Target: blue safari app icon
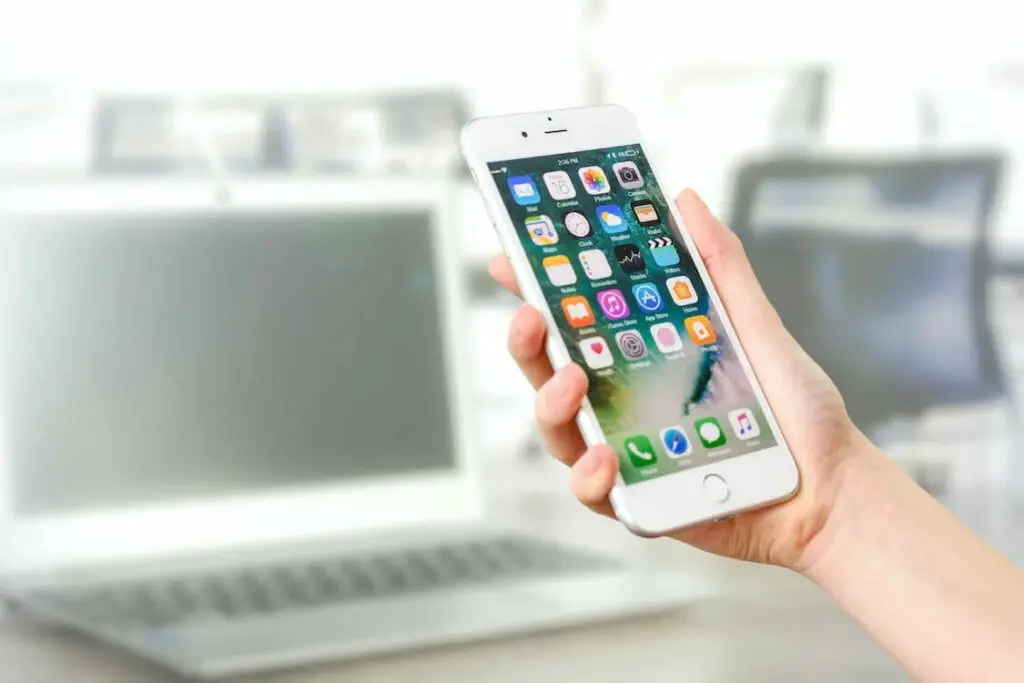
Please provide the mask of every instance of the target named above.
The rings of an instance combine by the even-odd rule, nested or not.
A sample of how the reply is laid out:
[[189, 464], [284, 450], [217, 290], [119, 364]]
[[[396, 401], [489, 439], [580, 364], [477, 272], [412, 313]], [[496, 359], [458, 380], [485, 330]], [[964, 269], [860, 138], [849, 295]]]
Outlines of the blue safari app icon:
[[509, 177], [507, 181], [509, 189], [516, 203], [520, 205], [531, 205], [539, 203], [541, 198], [537, 188], [530, 176], [524, 175]]
[[691, 443], [682, 428], [678, 426], [671, 426], [660, 430], [659, 437], [662, 445], [668, 456], [672, 458], [679, 458], [689, 454], [692, 450]]
[[628, 231], [628, 224], [622, 211], [619, 206], [612, 204], [606, 204], [597, 207], [596, 212], [600, 223], [606, 234], [616, 234]]
[[662, 310], [663, 306], [663, 301], [656, 285], [650, 282], [637, 283], [633, 285], [632, 290], [635, 299], [640, 309], [647, 313], [653, 313]]

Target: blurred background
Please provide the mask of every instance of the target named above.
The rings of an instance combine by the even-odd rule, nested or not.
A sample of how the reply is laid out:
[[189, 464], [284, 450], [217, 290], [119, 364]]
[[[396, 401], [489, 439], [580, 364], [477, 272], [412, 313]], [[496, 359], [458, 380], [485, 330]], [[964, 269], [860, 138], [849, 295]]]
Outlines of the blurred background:
[[[314, 186], [370, 181], [383, 188], [442, 182], [462, 285], [479, 459], [491, 507], [527, 527], [585, 514], [565, 505], [564, 474], [545, 457], [531, 427], [532, 393], [505, 353], [505, 329], [516, 302], [489, 282], [485, 263], [500, 248], [458, 150], [458, 130], [472, 116], [617, 102], [637, 113], [669, 194], [690, 184], [741, 237], [765, 288], [794, 334], [843, 390], [853, 418], [929, 489], [995, 542], [1019, 559], [1024, 463], [1019, 455], [1020, 389], [1024, 374], [1024, 53], [1015, 37], [1012, 3], [936, 8], [933, 3], [836, 3], [823, 15], [815, 3], [772, 3], [769, 9], [733, 3], [589, 0], [338, 4], [268, 0], [262, 3], [7, 3], [0, 26], [0, 197], [27, 187], [79, 194], [84, 186], [157, 182], [157, 195], [201, 182], [226, 196], [251, 180], [281, 180], [301, 194]], [[692, 680], [902, 680], [892, 664], [841, 617], [800, 587], [764, 603], [764, 624], [792, 624], [772, 634], [728, 621], [782, 578], [768, 570], [727, 566], [674, 548], [638, 546], [602, 525], [577, 519], [566, 533], [616, 553], [649, 553], [715, 578], [724, 596], [693, 618], [702, 633], [741, 630], [747, 665], [728, 657], [737, 641], [714, 641]], [[465, 648], [452, 653], [405, 657], [336, 670], [346, 680], [383, 680], [398, 673], [481, 681], [498, 661], [523, 678], [566, 670], [573, 658], [611, 639], [642, 648], [646, 632], [661, 642], [687, 638], [685, 618]], [[643, 665], [650, 677], [669, 677], [673, 663], [662, 656]], [[7, 648], [43, 653], [21, 640]], [[267, 215], [288, 208], [264, 202]], [[548, 664], [522, 664], [523, 653]]]

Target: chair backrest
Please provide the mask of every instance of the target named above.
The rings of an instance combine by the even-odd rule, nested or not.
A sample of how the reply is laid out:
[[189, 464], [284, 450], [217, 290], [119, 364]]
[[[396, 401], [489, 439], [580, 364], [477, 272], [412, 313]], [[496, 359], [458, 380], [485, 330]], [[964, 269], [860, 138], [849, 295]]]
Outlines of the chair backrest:
[[999, 154], [872, 159], [790, 157], [755, 160], [744, 164], [737, 174], [730, 223], [744, 243], [762, 285], [795, 337], [831, 376], [844, 395], [852, 417], [862, 428], [871, 429], [896, 417], [917, 415], [936, 406], [976, 402], [1001, 396], [1005, 389], [988, 316], [987, 286], [991, 270], [989, 224], [1003, 164]]

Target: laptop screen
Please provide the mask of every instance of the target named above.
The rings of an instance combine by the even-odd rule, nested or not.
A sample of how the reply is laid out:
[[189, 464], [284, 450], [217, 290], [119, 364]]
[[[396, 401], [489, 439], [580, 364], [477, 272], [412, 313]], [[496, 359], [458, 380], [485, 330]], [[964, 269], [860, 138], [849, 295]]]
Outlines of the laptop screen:
[[439, 303], [440, 276], [435, 272], [430, 213], [246, 212], [233, 211], [75, 216], [55, 215], [0, 219], [0, 417], [16, 514], [26, 515], [237, 494], [358, 478], [453, 468], [454, 458]]

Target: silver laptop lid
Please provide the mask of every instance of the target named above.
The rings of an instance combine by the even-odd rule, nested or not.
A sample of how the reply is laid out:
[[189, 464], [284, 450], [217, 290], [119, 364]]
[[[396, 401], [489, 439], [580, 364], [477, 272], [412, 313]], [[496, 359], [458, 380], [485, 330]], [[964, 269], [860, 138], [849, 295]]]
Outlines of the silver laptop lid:
[[[388, 484], [429, 486], [458, 476], [462, 449], [452, 357], [446, 350], [453, 305], [439, 221], [448, 193], [411, 184], [396, 195], [395, 185], [347, 189], [290, 182], [291, 188], [256, 182], [235, 189], [228, 204], [214, 204], [207, 189], [196, 197], [156, 191], [150, 202], [130, 187], [99, 187], [39, 193], [36, 201], [9, 201], [0, 223], [0, 454], [4, 460], [6, 517], [9, 524], [123, 517], [220, 503], [222, 520], [248, 514], [246, 505], [288, 494], [296, 502], [329, 489], [362, 493], [379, 488], [379, 503], [337, 501], [333, 517], [372, 516], [376, 505], [395, 505]], [[324, 525], [295, 519], [299, 531]], [[351, 521], [328, 525], [347, 530]], [[177, 544], [192, 545], [186, 532]], [[288, 199], [272, 202], [275, 191]]]

